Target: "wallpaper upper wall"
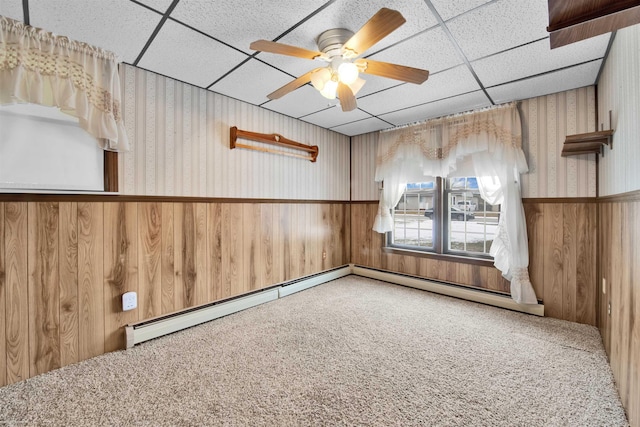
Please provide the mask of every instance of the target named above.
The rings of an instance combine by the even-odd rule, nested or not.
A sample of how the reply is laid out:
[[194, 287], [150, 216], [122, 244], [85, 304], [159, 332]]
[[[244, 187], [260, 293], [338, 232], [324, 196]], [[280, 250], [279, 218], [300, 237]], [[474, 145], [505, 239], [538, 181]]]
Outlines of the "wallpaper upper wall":
[[[640, 189], [640, 122], [639, 118], [640, 106], [640, 24], [619, 30], [616, 35], [598, 83], [598, 113], [599, 121], [606, 130], [612, 128], [616, 131], [613, 136], [613, 150], [605, 149], [605, 155], [600, 160], [599, 196], [604, 196], [634, 191]], [[609, 110], [612, 110], [612, 124], [609, 123]]]
[[596, 131], [596, 115], [595, 86], [586, 87], [525, 100], [521, 102], [520, 106], [523, 129], [523, 148], [528, 162], [529, 172], [522, 175], [522, 197], [529, 198], [580, 197], [596, 197], [596, 165], [595, 154], [588, 154], [566, 157], [561, 157], [561, 152], [566, 136]]
[[[521, 101], [519, 106], [523, 128], [523, 149], [529, 165], [529, 172], [522, 175], [522, 197], [527, 198], [580, 197], [596, 197], [596, 166], [594, 154], [565, 157], [560, 155], [566, 135], [595, 131], [596, 120], [595, 87], [591, 86]], [[374, 182], [375, 164], [375, 157], [378, 132], [352, 137], [352, 200], [378, 200], [379, 186]]]
[[[121, 194], [144, 195], [321, 200], [349, 200], [349, 137], [273, 112], [128, 65], [120, 65], [123, 93], [123, 112], [127, 133], [132, 144], [132, 151], [119, 156], [119, 184]], [[229, 149], [229, 129], [232, 125], [244, 130], [262, 133], [278, 133], [289, 139], [309, 145], [319, 145], [319, 155], [316, 163], [281, 155], [242, 149]]]

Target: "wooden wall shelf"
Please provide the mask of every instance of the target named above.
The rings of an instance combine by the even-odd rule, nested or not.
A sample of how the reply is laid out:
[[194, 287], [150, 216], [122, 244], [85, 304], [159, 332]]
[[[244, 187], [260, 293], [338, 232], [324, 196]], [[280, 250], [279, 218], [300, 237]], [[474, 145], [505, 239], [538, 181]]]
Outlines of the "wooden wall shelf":
[[[319, 151], [318, 146], [313, 146], [307, 145], [290, 140], [278, 134], [265, 134], [241, 130], [234, 126], [230, 128], [230, 149], [241, 148], [284, 155], [308, 160], [312, 162], [316, 162]], [[292, 152], [272, 149], [265, 147], [256, 146], [238, 143], [237, 140], [239, 138], [246, 139], [268, 144], [304, 151], [309, 154], [300, 154]]]
[[550, 45], [552, 49], [602, 34], [640, 23], [640, 0], [586, 0], [578, 1], [556, 0], [548, 0], [549, 20], [549, 25], [547, 29], [550, 34]]
[[607, 145], [612, 149], [612, 136], [614, 132], [613, 130], [600, 131], [573, 135], [568, 135], [564, 143], [561, 155], [564, 157], [575, 155], [591, 153], [599, 153], [604, 155], [603, 146]]

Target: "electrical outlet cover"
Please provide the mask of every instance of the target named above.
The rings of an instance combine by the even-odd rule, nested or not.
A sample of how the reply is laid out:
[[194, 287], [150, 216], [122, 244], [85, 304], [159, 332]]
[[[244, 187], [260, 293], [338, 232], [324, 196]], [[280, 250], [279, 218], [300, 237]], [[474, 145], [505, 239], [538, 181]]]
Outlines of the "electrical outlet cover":
[[128, 311], [137, 308], [137, 293], [132, 291], [130, 292], [124, 293], [122, 296], [122, 310], [124, 311]]

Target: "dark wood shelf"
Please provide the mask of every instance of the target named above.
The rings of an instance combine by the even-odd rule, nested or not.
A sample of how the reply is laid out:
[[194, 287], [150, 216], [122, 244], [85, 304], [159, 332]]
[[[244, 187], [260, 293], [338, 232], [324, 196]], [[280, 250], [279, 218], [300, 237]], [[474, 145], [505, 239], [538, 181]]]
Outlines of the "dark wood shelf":
[[606, 131], [601, 131], [572, 135], [568, 135], [564, 143], [561, 155], [564, 157], [575, 155], [593, 153], [597, 153], [604, 154], [602, 146], [607, 145], [612, 149], [612, 136], [615, 130], [604, 130]]

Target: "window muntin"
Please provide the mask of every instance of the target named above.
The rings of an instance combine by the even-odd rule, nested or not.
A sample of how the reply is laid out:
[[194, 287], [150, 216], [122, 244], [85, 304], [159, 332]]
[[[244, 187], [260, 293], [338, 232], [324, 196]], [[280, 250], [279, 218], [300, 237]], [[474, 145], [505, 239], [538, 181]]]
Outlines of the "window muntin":
[[492, 206], [484, 201], [480, 195], [476, 177], [461, 177], [422, 183], [410, 183], [397, 206], [392, 213], [394, 220], [394, 229], [389, 235], [389, 246], [439, 253], [446, 253], [474, 257], [488, 257], [491, 244], [497, 230], [500, 211], [500, 205]]

